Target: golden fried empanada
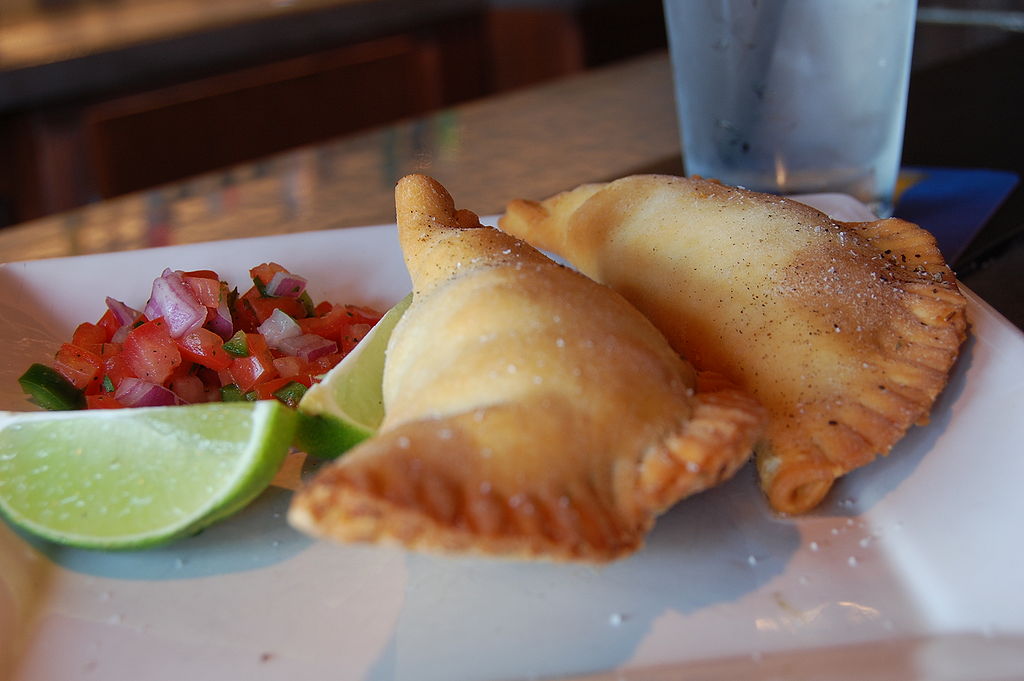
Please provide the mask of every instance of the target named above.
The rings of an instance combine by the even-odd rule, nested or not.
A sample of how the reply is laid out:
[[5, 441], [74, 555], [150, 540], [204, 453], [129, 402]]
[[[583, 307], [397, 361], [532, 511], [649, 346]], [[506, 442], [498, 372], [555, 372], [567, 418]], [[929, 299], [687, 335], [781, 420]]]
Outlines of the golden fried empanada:
[[413, 302], [392, 333], [387, 352], [384, 379], [385, 420], [379, 433], [318, 473], [295, 497], [289, 516], [294, 525], [313, 534], [344, 541], [387, 541], [418, 549], [591, 561], [611, 560], [638, 548], [656, 515], [678, 500], [725, 479], [746, 460], [767, 417], [752, 398], [721, 382], [697, 380], [692, 367], [678, 356], [652, 324], [615, 292], [555, 263], [521, 241], [479, 224], [472, 212], [456, 211], [450, 195], [434, 180], [417, 174], [402, 179], [395, 190], [400, 240], [414, 286]]
[[606, 184], [585, 185], [541, 202], [513, 201], [500, 223], [502, 230], [568, 259], [583, 272], [619, 291], [653, 321], [678, 351], [700, 369], [719, 371], [755, 395], [770, 413], [770, 423], [756, 451], [761, 484], [773, 508], [792, 514], [816, 507], [838, 477], [888, 451], [912, 424], [924, 421], [944, 384], [966, 334], [965, 302], [931, 235], [913, 224], [896, 219], [842, 224], [801, 203], [701, 180], [664, 176], [632, 176]]

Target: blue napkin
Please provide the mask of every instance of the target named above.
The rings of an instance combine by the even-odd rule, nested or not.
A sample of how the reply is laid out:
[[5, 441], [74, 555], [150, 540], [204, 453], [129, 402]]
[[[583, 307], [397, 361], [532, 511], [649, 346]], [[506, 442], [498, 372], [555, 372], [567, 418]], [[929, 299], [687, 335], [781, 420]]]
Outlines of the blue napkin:
[[1017, 184], [1019, 179], [1015, 173], [1002, 170], [924, 167], [906, 167], [901, 172], [894, 215], [920, 225], [934, 235], [947, 262], [955, 262]]

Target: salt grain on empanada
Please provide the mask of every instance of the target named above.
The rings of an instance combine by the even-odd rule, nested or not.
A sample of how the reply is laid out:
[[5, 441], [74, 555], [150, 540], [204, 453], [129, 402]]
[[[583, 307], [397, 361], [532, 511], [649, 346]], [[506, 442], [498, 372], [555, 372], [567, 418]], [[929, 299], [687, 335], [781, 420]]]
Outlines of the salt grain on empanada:
[[799, 514], [817, 505], [840, 476], [889, 451], [911, 425], [926, 420], [932, 404], [945, 383], [966, 334], [965, 302], [931, 235], [911, 223], [895, 219], [842, 224], [801, 203], [700, 180], [665, 176], [632, 176], [606, 184], [585, 185], [540, 202], [514, 201], [499, 224], [504, 231], [566, 258], [585, 273], [615, 289], [647, 315], [675, 347], [699, 369], [719, 371], [755, 395], [770, 413], [770, 423], [756, 453], [761, 483], [773, 508]]
[[396, 542], [408, 548], [562, 560], [607, 561], [637, 550], [658, 514], [683, 497], [712, 486], [734, 473], [747, 458], [764, 422], [764, 412], [745, 394], [715, 380], [698, 380], [692, 368], [673, 351], [659, 331], [617, 293], [551, 261], [527, 245], [492, 228], [480, 227], [473, 213], [458, 211], [442, 186], [423, 175], [402, 178], [396, 192], [400, 241], [414, 284], [413, 302], [395, 329], [388, 348], [384, 381], [386, 418], [378, 434], [323, 470], [295, 497], [289, 516], [294, 525], [315, 535], [346, 541]]

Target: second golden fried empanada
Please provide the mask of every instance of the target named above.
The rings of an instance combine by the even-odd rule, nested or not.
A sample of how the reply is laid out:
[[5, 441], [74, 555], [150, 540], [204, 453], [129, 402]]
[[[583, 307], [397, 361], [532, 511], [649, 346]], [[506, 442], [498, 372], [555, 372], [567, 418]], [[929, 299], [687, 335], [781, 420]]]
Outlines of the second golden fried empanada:
[[842, 224], [801, 203], [700, 180], [665, 176], [632, 176], [606, 184], [585, 185], [541, 202], [514, 201], [499, 224], [503, 230], [568, 259], [580, 270], [620, 292], [650, 318], [676, 348], [699, 369], [719, 371], [755, 395], [770, 413], [770, 423], [756, 453], [761, 483], [773, 508], [799, 514], [817, 505], [840, 476], [888, 451], [912, 424], [924, 420], [946, 380], [966, 333], [965, 302], [931, 235], [913, 224], [895, 219]]
[[396, 191], [400, 241], [414, 285], [413, 302], [395, 329], [388, 348], [384, 380], [385, 420], [379, 433], [318, 474], [294, 499], [289, 520], [306, 532], [343, 541], [388, 541], [419, 549], [591, 561], [608, 561], [639, 548], [656, 515], [683, 497], [712, 486], [732, 474], [746, 460], [765, 419], [754, 400], [719, 381], [698, 379], [691, 367], [674, 352], [660, 333], [617, 293], [551, 261], [517, 239], [478, 224], [474, 214], [457, 210], [445, 189], [424, 175], [402, 178]]

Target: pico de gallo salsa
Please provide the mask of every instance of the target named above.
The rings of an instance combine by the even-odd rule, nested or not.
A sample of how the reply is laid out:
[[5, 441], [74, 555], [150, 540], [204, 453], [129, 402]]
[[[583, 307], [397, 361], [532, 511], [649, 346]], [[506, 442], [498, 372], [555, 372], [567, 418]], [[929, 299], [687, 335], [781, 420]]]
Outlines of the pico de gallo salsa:
[[253, 284], [241, 295], [211, 270], [184, 271], [167, 269], [153, 282], [150, 296], [142, 311], [107, 296], [106, 310], [96, 322], [79, 323], [70, 340], [59, 346], [51, 365], [33, 364], [18, 381], [32, 400], [47, 409], [95, 409], [175, 405], [215, 401], [277, 399], [293, 407], [305, 392], [348, 353], [383, 315], [370, 307], [313, 300], [307, 289], [307, 280], [274, 262], [260, 264], [249, 271]]

